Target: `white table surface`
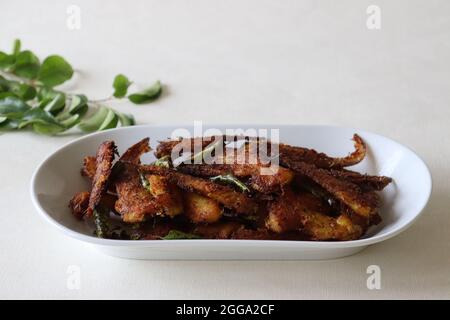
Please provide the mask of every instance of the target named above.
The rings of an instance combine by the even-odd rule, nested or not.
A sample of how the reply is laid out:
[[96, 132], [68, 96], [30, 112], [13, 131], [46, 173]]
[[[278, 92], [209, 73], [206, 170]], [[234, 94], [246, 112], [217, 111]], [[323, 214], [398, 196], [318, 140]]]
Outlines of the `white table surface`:
[[[124, 103], [116, 107], [135, 115], [139, 123], [157, 124], [188, 123], [198, 120], [213, 123], [329, 124], [358, 127], [388, 136], [411, 147], [428, 163], [434, 177], [434, 189], [430, 204], [424, 215], [408, 230], [395, 238], [369, 248], [357, 255], [339, 260], [314, 262], [286, 261], [143, 261], [123, 260], [99, 254], [88, 246], [61, 234], [40, 218], [31, 203], [29, 193], [30, 178], [37, 165], [49, 154], [77, 136], [46, 137], [20, 132], [0, 135], [0, 298], [210, 298], [450, 298], [450, 147], [450, 34], [449, 1], [207, 1], [79, 1], [21, 1], [3, 1], [0, 25], [0, 48], [8, 51], [14, 38], [21, 37], [24, 47], [34, 50], [41, 56], [54, 53], [62, 54], [80, 71], [75, 82], [66, 86], [67, 90], [85, 92], [93, 98], [109, 96], [114, 75], [123, 72], [138, 83], [145, 84], [160, 78], [168, 87], [164, 96], [154, 104], [138, 106]], [[77, 4], [81, 10], [81, 30], [69, 30], [66, 26], [68, 4]], [[381, 290], [368, 290], [366, 268], [373, 263], [381, 267]], [[371, 3], [381, 7], [381, 30], [368, 30], [366, 9]], [[69, 265], [79, 266], [81, 273], [81, 289], [72, 291], [66, 287]]]

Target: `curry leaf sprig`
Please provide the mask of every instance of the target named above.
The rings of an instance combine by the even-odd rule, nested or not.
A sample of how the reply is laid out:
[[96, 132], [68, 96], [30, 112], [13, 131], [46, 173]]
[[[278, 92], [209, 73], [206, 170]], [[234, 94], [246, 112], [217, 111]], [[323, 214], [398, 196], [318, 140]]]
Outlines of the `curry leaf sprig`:
[[42, 61], [30, 50], [22, 50], [20, 40], [15, 40], [11, 54], [0, 51], [0, 131], [8, 131], [26, 129], [30, 128], [40, 134], [54, 135], [75, 127], [84, 132], [98, 131], [117, 127], [135, 125], [134, 116], [117, 111], [103, 104], [114, 99], [128, 98], [133, 104], [140, 104], [152, 102], [160, 96], [162, 92], [161, 82], [157, 81], [147, 89], [139, 92], [128, 94], [128, 90], [132, 82], [122, 74], [117, 75], [112, 83], [114, 91], [111, 98], [99, 100], [89, 100], [85, 94], [74, 94], [55, 89], [55, 87], [71, 79], [74, 73], [72, 66], [62, 57], [57, 55], [50, 55]]

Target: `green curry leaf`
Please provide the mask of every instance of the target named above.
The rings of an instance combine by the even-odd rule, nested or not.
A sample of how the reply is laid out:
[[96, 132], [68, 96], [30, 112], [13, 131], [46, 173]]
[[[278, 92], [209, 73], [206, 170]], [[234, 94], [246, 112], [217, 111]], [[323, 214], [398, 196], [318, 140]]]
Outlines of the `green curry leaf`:
[[72, 67], [65, 59], [57, 55], [53, 55], [46, 58], [43, 62], [38, 75], [38, 80], [47, 86], [52, 87], [63, 83], [68, 80], [72, 77], [74, 72]]
[[136, 104], [141, 104], [151, 102], [155, 100], [161, 95], [162, 91], [162, 87], [160, 81], [156, 81], [152, 86], [142, 91], [132, 94], [129, 95], [128, 98], [130, 101]]
[[19, 53], [15, 56], [14, 73], [19, 76], [29, 79], [35, 79], [39, 72], [40, 67], [40, 63], [38, 57], [28, 50]]
[[113, 92], [114, 97], [118, 98], [122, 98], [126, 96], [129, 87], [131, 83], [128, 78], [124, 75], [122, 74], [118, 74], [114, 79], [113, 83], [114, 93]]

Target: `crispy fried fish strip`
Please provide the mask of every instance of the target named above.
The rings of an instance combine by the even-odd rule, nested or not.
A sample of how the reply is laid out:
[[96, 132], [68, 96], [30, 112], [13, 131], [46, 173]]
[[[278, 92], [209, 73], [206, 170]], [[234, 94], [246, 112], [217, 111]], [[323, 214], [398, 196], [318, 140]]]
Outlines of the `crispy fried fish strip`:
[[362, 138], [355, 133], [353, 137], [355, 148], [354, 152], [345, 157], [335, 158], [330, 157], [323, 153], [319, 153], [315, 150], [301, 147], [297, 147], [284, 144], [279, 144], [280, 162], [282, 163], [286, 161], [293, 162], [304, 162], [315, 165], [316, 167], [323, 168], [340, 168], [354, 165], [362, 161], [366, 154], [366, 146]]
[[[320, 153], [312, 149], [288, 145], [280, 143], [278, 146], [281, 163], [285, 159], [291, 161], [298, 161], [310, 163], [322, 168], [340, 168], [354, 165], [360, 162], [364, 159], [366, 152], [366, 145], [359, 135], [354, 134], [353, 139], [355, 143], [355, 151], [345, 157], [336, 158], [330, 157], [324, 153]], [[204, 148], [217, 139], [221, 138], [224, 141], [232, 141], [245, 138], [238, 136], [233, 140], [233, 137], [223, 136], [212, 136], [209, 137], [183, 138], [179, 140], [171, 140], [161, 141], [157, 148], [156, 155], [158, 158], [163, 156], [170, 155], [175, 147], [179, 150], [192, 151], [196, 143], [203, 148]], [[269, 143], [270, 147], [270, 141], [264, 139], [253, 137], [244, 137], [249, 141], [256, 143]]]
[[188, 192], [183, 193], [184, 202], [184, 206], [185, 214], [193, 223], [212, 223], [217, 221], [221, 218], [222, 214], [222, 208], [218, 202], [209, 198], [203, 196], [196, 193]]
[[316, 167], [310, 164], [296, 161], [287, 160], [283, 164], [302, 175], [306, 176], [322, 187], [337, 199], [346, 205], [356, 213], [364, 217], [368, 218], [371, 214], [375, 213], [379, 205], [379, 200], [377, 196], [374, 192], [369, 192], [363, 193], [361, 189], [355, 184], [348, 181], [337, 178], [332, 175], [327, 171]]
[[266, 194], [281, 191], [283, 190], [284, 186], [290, 184], [294, 177], [294, 173], [290, 170], [282, 167], [277, 167], [279, 168], [274, 169], [274, 174], [270, 174], [266, 175], [256, 174], [252, 175], [249, 181], [250, 186], [255, 190], [262, 193]]
[[179, 188], [174, 184], [169, 182], [168, 178], [164, 176], [152, 175], [148, 175], [145, 177], [149, 183], [149, 190], [150, 192], [161, 209], [161, 215], [173, 217], [183, 212], [183, 202], [181, 192]]
[[261, 165], [257, 164], [210, 164], [212, 165], [204, 164], [189, 164], [187, 165], [178, 166], [178, 170], [185, 173], [197, 176], [210, 177], [221, 175], [231, 174], [239, 178], [246, 178], [251, 177], [249, 184], [255, 190], [262, 193], [269, 193], [279, 191], [281, 187], [291, 182], [294, 176], [292, 170], [281, 167], [279, 167], [273, 170], [273, 174], [269, 175], [261, 175]]
[[194, 151], [194, 146], [197, 145], [201, 146], [201, 150], [207, 146], [215, 141], [215, 139], [221, 139], [221, 136], [213, 136], [209, 137], [201, 138], [203, 137], [189, 138], [181, 138], [177, 140], [169, 140], [161, 141], [160, 140], [155, 152], [155, 156], [158, 158], [165, 156], [171, 156], [172, 152], [176, 150], [179, 156], [179, 152], [183, 151], [192, 152]]
[[258, 207], [257, 202], [253, 199], [242, 193], [236, 191], [230, 187], [218, 184], [212, 181], [178, 172], [166, 168], [150, 165], [141, 165], [139, 170], [144, 173], [161, 175], [169, 177], [169, 181], [177, 185], [182, 189], [192, 192], [195, 192], [212, 199], [220, 203], [230, 209], [234, 210], [238, 213], [251, 214], [257, 211]]
[[[71, 210], [73, 215], [79, 219], [82, 219], [83, 215], [88, 208], [89, 202], [90, 192], [86, 191], [76, 193], [69, 203], [69, 207]], [[114, 205], [117, 198], [113, 195], [105, 193], [100, 200], [99, 205], [112, 211], [114, 210]]]
[[332, 169], [328, 172], [335, 177], [344, 179], [349, 181], [359, 186], [364, 190], [370, 191], [373, 190], [380, 191], [384, 189], [388, 184], [392, 182], [392, 178], [384, 176], [374, 176], [365, 174], [361, 174], [357, 172], [343, 169], [339, 170]]
[[121, 214], [124, 222], [131, 223], [141, 222], [145, 220], [146, 216], [156, 216], [160, 211], [160, 207], [155, 199], [149, 191], [142, 186], [139, 173], [136, 166], [129, 163], [121, 163], [120, 174], [117, 175], [115, 183], [118, 196], [118, 199], [115, 204], [116, 211]]
[[95, 175], [96, 169], [96, 157], [94, 156], [86, 156], [83, 160], [83, 166], [81, 170], [81, 175], [84, 176], [88, 177], [89, 179], [93, 179]]
[[[151, 202], [159, 207], [158, 214], [172, 217], [179, 214], [183, 211], [181, 194], [179, 189], [174, 185], [170, 183], [166, 177], [154, 175], [150, 175], [146, 177], [149, 183], [149, 192], [154, 198]], [[152, 150], [149, 145], [150, 140], [148, 137], [143, 139], [126, 150], [124, 154], [119, 158], [120, 163], [129, 163], [137, 165], [140, 164], [140, 159], [142, 155]], [[136, 219], [143, 219], [142, 215], [138, 214]], [[145, 199], [150, 199], [146, 194]], [[146, 213], [147, 214], [154, 214], [154, 212]], [[127, 215], [125, 219], [130, 220]], [[129, 167], [128, 170], [132, 170]]]
[[137, 143], [133, 145], [124, 152], [120, 158], [120, 161], [125, 162], [133, 163], [134, 164], [138, 164], [140, 163], [140, 159], [142, 155], [152, 150], [151, 149], [149, 145], [149, 143], [150, 139], [148, 137], [143, 139]]
[[112, 164], [114, 157], [117, 152], [116, 147], [113, 141], [104, 141], [99, 147], [96, 156], [96, 171], [94, 176], [92, 180], [92, 187], [90, 195], [88, 207], [86, 211], [86, 216], [91, 217], [95, 208], [98, 204], [106, 190], [107, 186], [108, 180], [110, 176], [112, 168]]
[[69, 208], [70, 208], [73, 215], [78, 219], [82, 219], [83, 216], [86, 211], [89, 204], [89, 202], [90, 192], [86, 191], [82, 192], [80, 192], [76, 193], [70, 201], [69, 204]]
[[[149, 144], [149, 138], [145, 138], [143, 139], [126, 150], [124, 154], [120, 157], [120, 161], [124, 162], [128, 162], [136, 164], [140, 164], [140, 157], [147, 152], [151, 151]], [[83, 166], [81, 170], [81, 174], [93, 180], [96, 170], [96, 156], [86, 156], [83, 160]]]
[[144, 178], [150, 183], [148, 189], [144, 188], [141, 180], [142, 178], [136, 166], [130, 163], [120, 163], [122, 167], [115, 184], [119, 199], [116, 203], [115, 208], [122, 216], [124, 222], [132, 223], [144, 221], [147, 216], [153, 216], [157, 215], [173, 217], [183, 212], [183, 204], [180, 191], [174, 184], [170, 183], [167, 177], [155, 175], [148, 175]]
[[238, 213], [251, 214], [257, 211], [257, 203], [246, 195], [236, 191], [230, 187], [221, 185], [208, 180], [176, 172], [173, 172], [169, 175], [171, 182], [175, 183], [181, 188], [188, 191], [195, 192], [212, 199], [220, 203], [230, 209], [234, 210]]
[[292, 191], [288, 190], [269, 206], [269, 214], [266, 221], [266, 226], [268, 229], [278, 233], [282, 233], [293, 230], [301, 230], [314, 240], [347, 240], [358, 239], [363, 233], [363, 228], [352, 221], [345, 212], [336, 218], [314, 210], [315, 208], [309, 203], [314, 202], [313, 196], [307, 193], [295, 194]]

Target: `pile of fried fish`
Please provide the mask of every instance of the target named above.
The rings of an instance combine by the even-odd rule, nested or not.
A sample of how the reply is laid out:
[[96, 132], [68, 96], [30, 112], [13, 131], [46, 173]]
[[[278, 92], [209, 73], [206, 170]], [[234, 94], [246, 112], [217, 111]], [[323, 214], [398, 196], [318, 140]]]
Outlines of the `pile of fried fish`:
[[[81, 172], [90, 182], [91, 190], [77, 193], [70, 201], [69, 206], [74, 216], [92, 225], [96, 237], [130, 240], [151, 239], [239, 239], [337, 241], [353, 240], [361, 238], [371, 226], [378, 224], [382, 220], [379, 214], [380, 198], [378, 193], [393, 180], [388, 177], [363, 174], [345, 169], [362, 161], [366, 154], [366, 144], [356, 133], [353, 137], [355, 150], [347, 156], [338, 158], [329, 156], [311, 149], [280, 143], [276, 144], [276, 166], [261, 160], [249, 146], [263, 143], [262, 138], [217, 136], [173, 139], [159, 142], [155, 154], [157, 160], [149, 164], [141, 164], [141, 156], [151, 151], [149, 138], [145, 138], [129, 148], [120, 156], [114, 141], [105, 141], [98, 148], [96, 155], [85, 157]], [[184, 154], [193, 155], [175, 165], [174, 153], [181, 158]], [[204, 151], [209, 151], [215, 161], [202, 161]], [[222, 146], [224, 151], [215, 155], [211, 147]], [[239, 147], [229, 147], [230, 142], [244, 141]], [[200, 146], [200, 153], [193, 151]]]

